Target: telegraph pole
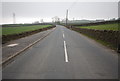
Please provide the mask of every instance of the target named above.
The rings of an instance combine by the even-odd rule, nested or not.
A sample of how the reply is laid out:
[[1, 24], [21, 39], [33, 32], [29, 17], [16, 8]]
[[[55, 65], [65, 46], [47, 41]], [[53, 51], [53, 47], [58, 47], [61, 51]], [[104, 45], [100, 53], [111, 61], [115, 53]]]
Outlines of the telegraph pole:
[[15, 13], [13, 13], [13, 24], [16, 24]]
[[68, 10], [67, 8], [66, 15], [66, 27], [68, 23]]

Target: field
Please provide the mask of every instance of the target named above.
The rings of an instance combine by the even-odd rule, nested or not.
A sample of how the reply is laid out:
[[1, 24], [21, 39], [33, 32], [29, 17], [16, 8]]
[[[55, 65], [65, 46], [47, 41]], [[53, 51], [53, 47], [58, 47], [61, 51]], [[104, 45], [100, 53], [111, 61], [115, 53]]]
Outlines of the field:
[[14, 27], [2, 27], [2, 35], [6, 35], [15, 34], [21, 33], [29, 31], [37, 30], [43, 28], [45, 28], [53, 25], [34, 25], [32, 26], [28, 26]]
[[105, 24], [92, 26], [77, 26], [77, 27], [90, 29], [103, 30], [112, 30], [117, 31], [118, 29], [118, 23], [114, 23], [112, 24]]

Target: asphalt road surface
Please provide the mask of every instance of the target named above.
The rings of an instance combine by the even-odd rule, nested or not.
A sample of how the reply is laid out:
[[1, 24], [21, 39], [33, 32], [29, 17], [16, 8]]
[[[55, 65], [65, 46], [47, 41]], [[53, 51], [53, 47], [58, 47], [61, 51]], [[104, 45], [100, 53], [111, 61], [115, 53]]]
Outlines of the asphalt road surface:
[[3, 79], [117, 79], [118, 77], [118, 58], [117, 54], [113, 51], [97, 43], [93, 40], [86, 37], [74, 31], [72, 31], [62, 26], [58, 25], [57, 25], [56, 29], [49, 35], [45, 38], [24, 52], [14, 61], [8, 65], [3, 69]]

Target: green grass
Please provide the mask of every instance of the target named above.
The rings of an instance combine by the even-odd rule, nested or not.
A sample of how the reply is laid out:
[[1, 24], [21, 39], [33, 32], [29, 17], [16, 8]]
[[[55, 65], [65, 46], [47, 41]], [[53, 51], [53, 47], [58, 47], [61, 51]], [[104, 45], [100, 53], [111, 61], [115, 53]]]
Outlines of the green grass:
[[91, 36], [84, 34], [82, 34], [96, 41], [97, 42], [98, 42], [103, 45], [112, 49], [115, 50], [117, 49], [117, 47], [112, 45], [112, 44], [102, 40], [99, 40]]
[[118, 31], [118, 23], [115, 23], [111, 24], [105, 24], [101, 25], [89, 26], [78, 26], [76, 27], [84, 28], [91, 29], [104, 30], [111, 30]]
[[52, 25], [32, 25], [34, 26], [30, 26], [18, 27], [2, 27], [2, 35], [5, 35], [16, 34], [24, 32], [37, 30], [43, 28], [45, 28], [50, 26]]
[[[111, 49], [116, 50], [117, 48], [117, 47], [112, 45], [112, 44], [105, 41], [96, 39], [96, 38], [83, 33], [81, 33], [83, 35], [89, 38], [94, 40], [99, 43]], [[80, 33], [80, 31], [76, 31], [79, 32]]]

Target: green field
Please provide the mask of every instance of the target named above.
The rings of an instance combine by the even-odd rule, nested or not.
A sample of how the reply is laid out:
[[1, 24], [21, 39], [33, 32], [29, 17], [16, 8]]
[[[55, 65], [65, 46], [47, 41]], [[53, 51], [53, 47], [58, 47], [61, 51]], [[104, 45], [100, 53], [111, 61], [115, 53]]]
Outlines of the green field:
[[5, 35], [16, 34], [29, 31], [37, 30], [43, 28], [45, 28], [53, 25], [34, 25], [32, 26], [28, 26], [14, 27], [2, 27], [2, 35]]
[[84, 28], [91, 29], [104, 30], [113, 30], [117, 31], [118, 29], [118, 23], [114, 23], [112, 24], [105, 24], [101, 25], [89, 26], [78, 26], [76, 27]]

